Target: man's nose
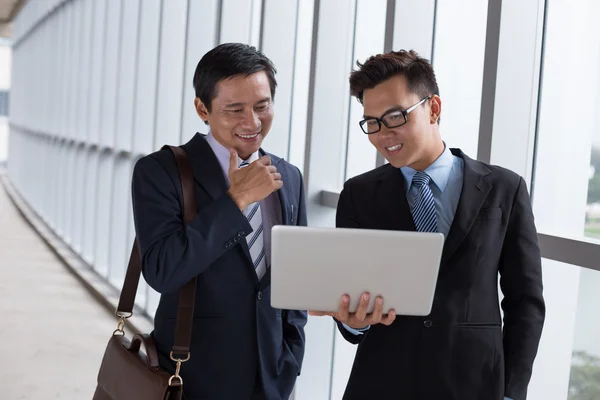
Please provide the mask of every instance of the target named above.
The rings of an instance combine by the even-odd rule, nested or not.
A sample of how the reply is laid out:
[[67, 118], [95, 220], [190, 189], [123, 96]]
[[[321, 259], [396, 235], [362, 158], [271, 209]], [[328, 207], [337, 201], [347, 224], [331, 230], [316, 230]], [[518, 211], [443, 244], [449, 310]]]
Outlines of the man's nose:
[[391, 129], [387, 128], [384, 124], [381, 124], [381, 128], [378, 133], [380, 135], [378, 136], [387, 137], [391, 137], [395, 136], [395, 133], [393, 129]]
[[258, 129], [261, 125], [261, 123], [257, 113], [252, 110], [247, 114], [244, 122], [243, 125], [244, 128], [254, 131]]

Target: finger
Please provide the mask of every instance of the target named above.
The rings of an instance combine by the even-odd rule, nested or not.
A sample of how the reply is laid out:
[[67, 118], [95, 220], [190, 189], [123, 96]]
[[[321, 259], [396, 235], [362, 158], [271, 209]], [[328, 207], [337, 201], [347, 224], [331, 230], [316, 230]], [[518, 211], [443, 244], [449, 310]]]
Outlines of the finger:
[[367, 312], [370, 296], [370, 294], [366, 292], [362, 294], [360, 301], [359, 306], [355, 314], [355, 319], [356, 317], [357, 321], [364, 322]]
[[269, 173], [273, 173], [277, 172], [277, 168], [275, 166], [270, 165], [266, 167], [268, 168], [267, 169]]
[[274, 173], [271, 175], [275, 181], [280, 181], [281, 179], [281, 174], [279, 173]]
[[257, 160], [260, 164], [265, 165], [271, 165], [271, 160], [269, 156], [265, 155], [266, 156], [263, 156]]
[[394, 321], [396, 317], [395, 311], [393, 309], [389, 311], [388, 314], [383, 316], [380, 322], [380, 323], [388, 326], [392, 324]]
[[237, 151], [234, 149], [230, 149], [230, 164], [229, 171], [231, 172], [236, 170], [239, 169], [238, 156]]
[[345, 323], [348, 322], [349, 314], [349, 307], [350, 299], [348, 295], [344, 294], [341, 299], [340, 302], [340, 307], [338, 313], [338, 320]]
[[370, 319], [369, 324], [376, 324], [380, 322], [382, 318], [383, 310], [383, 299], [380, 295], [376, 298], [374, 310], [372, 314]]
[[274, 179], [273, 184], [274, 191], [280, 190], [283, 186], [283, 181], [281, 180], [275, 180]]
[[335, 316], [336, 313], [334, 312], [316, 311], [310, 311], [309, 309], [308, 313], [309, 315], [314, 316]]

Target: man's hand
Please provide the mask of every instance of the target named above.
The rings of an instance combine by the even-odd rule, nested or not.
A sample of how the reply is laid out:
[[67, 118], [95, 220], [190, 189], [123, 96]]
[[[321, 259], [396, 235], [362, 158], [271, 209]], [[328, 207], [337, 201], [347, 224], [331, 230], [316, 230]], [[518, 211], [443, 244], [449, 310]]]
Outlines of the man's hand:
[[363, 293], [360, 300], [359, 305], [355, 313], [349, 313], [349, 307], [350, 299], [348, 295], [343, 295], [340, 304], [339, 311], [335, 312], [309, 311], [309, 315], [318, 316], [330, 316], [352, 328], [356, 329], [360, 329], [370, 325], [381, 323], [388, 326], [395, 320], [396, 315], [394, 310], [390, 310], [387, 314], [383, 314], [383, 299], [380, 295], [376, 299], [373, 313], [367, 314], [370, 297], [370, 293]]
[[269, 156], [264, 156], [244, 168], [239, 168], [238, 163], [238, 156], [236, 150], [230, 150], [230, 164], [229, 173], [230, 187], [228, 193], [241, 210], [245, 209], [249, 204], [262, 200], [275, 191], [279, 189], [283, 186], [281, 176], [277, 171], [276, 167], [271, 165]]

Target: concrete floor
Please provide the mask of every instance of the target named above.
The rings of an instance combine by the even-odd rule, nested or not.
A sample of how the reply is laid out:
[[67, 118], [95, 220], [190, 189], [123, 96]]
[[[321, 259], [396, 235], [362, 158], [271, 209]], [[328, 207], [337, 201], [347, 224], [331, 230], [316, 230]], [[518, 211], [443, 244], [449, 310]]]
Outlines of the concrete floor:
[[52, 399], [77, 400], [91, 399], [95, 388], [97, 373], [106, 344], [116, 326], [115, 318], [99, 304], [69, 272], [21, 216], [6, 193], [4, 187], [0, 186], [0, 400], [48, 400]]

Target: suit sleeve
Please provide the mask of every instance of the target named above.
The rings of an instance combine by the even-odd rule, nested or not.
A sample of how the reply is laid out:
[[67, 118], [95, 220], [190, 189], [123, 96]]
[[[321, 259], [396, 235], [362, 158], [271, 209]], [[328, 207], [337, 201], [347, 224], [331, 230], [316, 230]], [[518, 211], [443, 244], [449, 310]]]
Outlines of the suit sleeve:
[[176, 292], [192, 278], [201, 274], [234, 243], [252, 230], [247, 220], [232, 199], [226, 193], [201, 209], [193, 220], [184, 227], [181, 203], [181, 188], [179, 182], [175, 183], [173, 179], [178, 179], [176, 172], [173, 178], [159, 162], [150, 155], [139, 160], [134, 167], [132, 182], [132, 199], [135, 228], [141, 256], [143, 275], [149, 285], [159, 293], [169, 293]]
[[505, 396], [517, 400], [524, 400], [532, 372], [533, 363], [536, 356], [545, 318], [545, 303], [543, 297], [541, 258], [530, 200], [524, 180], [520, 179], [509, 220], [500, 263], [500, 284], [504, 297], [502, 304], [504, 315], [504, 333], [503, 337], [505, 361]]
[[[302, 364], [305, 350], [305, 326], [307, 322], [307, 312], [300, 310], [284, 310], [285, 314], [283, 320], [283, 337], [285, 342], [298, 365], [298, 373], [299, 375]], [[307, 226], [307, 218], [303, 180], [300, 171], [298, 171], [300, 182], [300, 191], [298, 209], [297, 226]]]
[[[349, 182], [346, 182], [342, 191], [341, 191], [337, 207], [336, 216], [336, 228], [360, 228], [352, 202]], [[368, 333], [369, 327], [364, 328], [360, 330], [355, 330], [351, 331], [347, 329], [345, 325], [338, 320], [334, 319], [341, 334], [347, 341], [353, 344], [358, 344], [362, 342]]]

